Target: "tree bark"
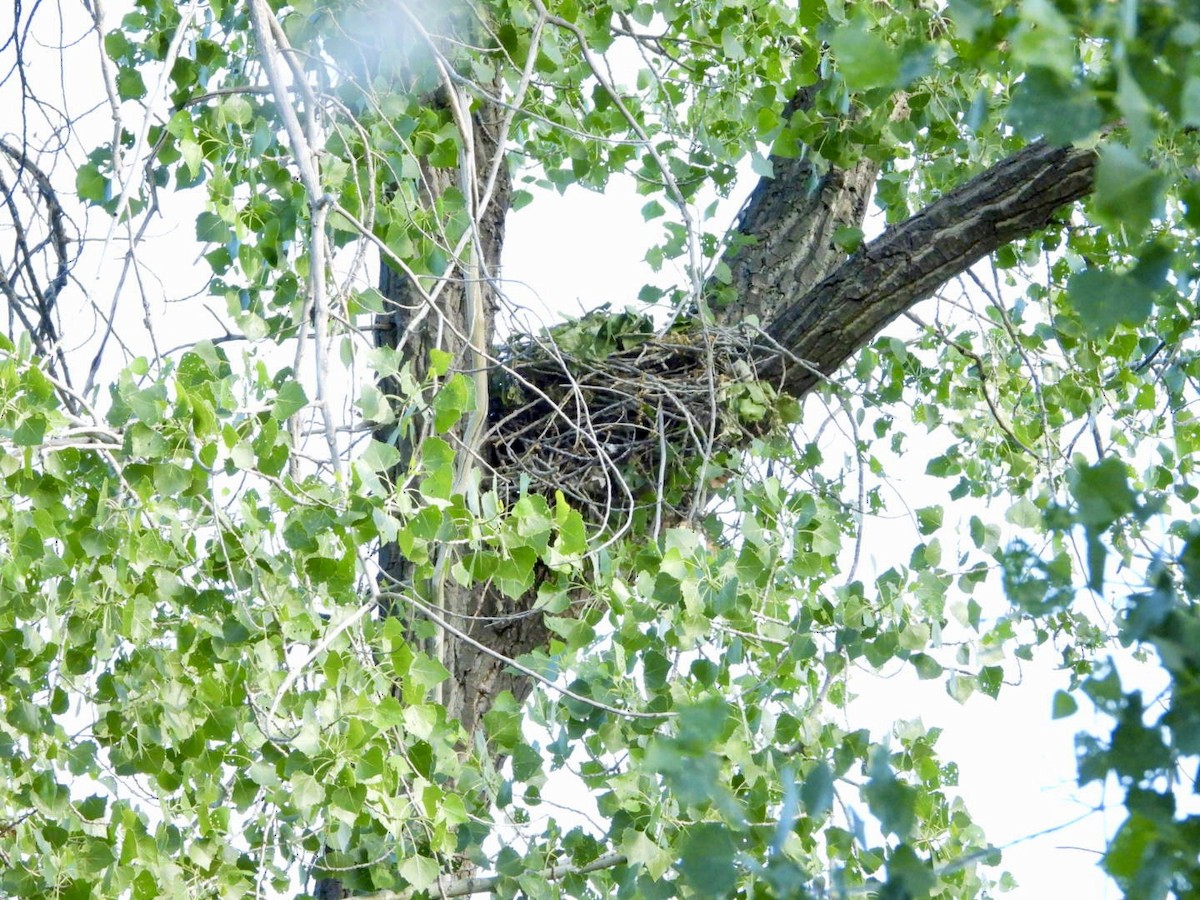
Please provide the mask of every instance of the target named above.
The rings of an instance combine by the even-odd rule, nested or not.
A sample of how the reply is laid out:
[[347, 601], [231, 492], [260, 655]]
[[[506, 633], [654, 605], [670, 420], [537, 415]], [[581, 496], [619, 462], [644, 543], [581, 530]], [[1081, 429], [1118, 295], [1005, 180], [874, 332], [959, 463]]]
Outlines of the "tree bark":
[[776, 314], [766, 325], [766, 333], [775, 345], [760, 363], [759, 376], [776, 382], [784, 391], [798, 398], [835, 370], [890, 322], [995, 249], [1046, 227], [1060, 208], [1092, 192], [1096, 157], [1092, 150], [1056, 147], [1037, 141], [973, 178], [860, 249], [809, 290], [776, 305]]
[[[429, 377], [430, 350], [435, 348], [453, 354], [452, 371], [471, 372], [475, 361], [469, 342], [471, 334], [468, 282], [477, 276], [455, 261], [433, 311], [422, 310], [422, 300], [407, 277], [383, 261], [379, 286], [390, 308], [375, 321], [379, 344], [403, 351], [419, 383]], [[498, 590], [489, 587], [479, 591], [459, 587], [447, 574], [451, 561], [447, 556], [439, 572], [440, 586], [414, 584], [411, 568], [395, 545], [382, 547], [379, 558], [386, 593], [413, 591], [427, 604], [438, 606], [448, 623], [507, 656], [519, 656], [548, 639], [539, 616], [520, 615]], [[445, 634], [435, 651], [451, 674], [442, 698], [450, 718], [460, 720], [469, 735], [496, 695], [518, 682], [501, 661]], [[483, 293], [484, 319], [481, 351], [490, 351], [497, 303], [496, 289], [504, 238], [504, 220], [510, 204], [510, 183], [507, 167], [503, 165], [489, 205], [478, 214], [481, 283], [475, 287]], [[481, 195], [491, 161], [503, 152], [496, 111], [486, 109], [475, 115], [476, 193]], [[425, 201], [432, 206], [445, 192], [460, 185], [458, 172], [424, 166]], [[402, 481], [412, 453], [430, 422], [414, 422], [415, 440], [400, 435], [401, 464], [396, 483]], [[466, 447], [461, 429], [450, 437], [458, 442], [460, 456], [478, 453], [486, 464], [487, 448]], [[385, 383], [384, 392], [396, 396], [398, 386]], [[382, 428], [377, 437], [385, 441], [392, 437]], [[403, 613], [393, 605], [385, 614]], [[480, 414], [486, 416], [486, 400]]]
[[[849, 170], [833, 169], [820, 176], [805, 154], [790, 156], [771, 155], [772, 176], [761, 178], [744, 207], [724, 261], [731, 271], [734, 299], [716, 307], [719, 320], [728, 324], [755, 316], [761, 325], [774, 319], [782, 306], [809, 291], [848, 255], [834, 241], [839, 229], [860, 227], [866, 215], [869, 200], [880, 166], [866, 157]], [[820, 84], [800, 90], [786, 108], [786, 116], [812, 105]]]

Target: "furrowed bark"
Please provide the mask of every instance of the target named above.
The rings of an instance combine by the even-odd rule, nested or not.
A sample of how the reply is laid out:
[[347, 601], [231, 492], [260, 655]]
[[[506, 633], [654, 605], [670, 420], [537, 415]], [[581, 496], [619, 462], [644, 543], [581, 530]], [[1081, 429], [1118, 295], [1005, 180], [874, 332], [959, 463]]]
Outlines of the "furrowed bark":
[[[380, 344], [402, 348], [418, 381], [427, 377], [431, 347], [454, 354], [453, 371], [470, 372], [473, 366], [472, 354], [462, 337], [470, 334], [467, 282], [470, 275], [457, 267], [446, 276], [450, 281], [439, 296], [436, 310], [426, 312], [407, 278], [383, 262], [379, 287], [392, 309], [378, 318], [376, 326]], [[544, 643], [549, 638], [539, 616], [524, 615], [495, 588], [461, 589], [447, 573], [452, 560], [447, 557], [439, 574], [438, 596], [425, 596], [427, 586], [414, 585], [409, 565], [394, 545], [381, 547], [379, 562], [385, 578], [384, 592], [416, 591], [424, 602], [440, 608], [448, 623], [507, 657], [519, 656]], [[500, 691], [513, 689], [522, 698], [531, 690], [527, 680], [507, 670], [504, 663], [447, 634], [437, 648], [440, 660], [452, 674], [442, 696], [449, 717], [459, 720], [469, 734]], [[484, 293], [486, 344], [491, 343], [496, 303], [494, 283], [499, 270], [504, 234], [504, 220], [511, 202], [507, 169], [502, 167], [499, 181], [479, 222], [484, 280], [476, 287]], [[495, 121], [485, 109], [475, 117], [477, 176], [482, 182], [492, 159], [501, 151]], [[445, 191], [458, 186], [458, 174], [451, 170], [430, 168], [423, 174], [430, 205]], [[406, 462], [414, 447], [403, 438], [399, 448]], [[411, 611], [395, 606], [384, 613], [409, 615]], [[486, 464], [487, 447], [478, 450]], [[395, 386], [384, 385], [385, 392], [395, 393]], [[423, 313], [423, 318], [412, 328], [414, 318]], [[382, 441], [391, 435], [379, 434]]]
[[[823, 375], [829, 375], [895, 318], [995, 249], [1047, 227], [1058, 209], [1092, 192], [1096, 157], [1093, 150], [1054, 147], [1038, 141], [981, 173], [860, 249], [804, 294], [778, 306], [776, 315], [766, 324], [766, 334], [786, 353], [772, 353], [759, 363], [758, 374], [797, 398], [815, 386]], [[804, 364], [788, 361], [793, 356]]]
[[[805, 294], [848, 255], [833, 242], [838, 230], [861, 226], [880, 165], [866, 157], [850, 170], [833, 169], [820, 178], [807, 158], [774, 156], [770, 159], [774, 177], [761, 179], [746, 204], [737, 224], [735, 238], [724, 260], [730, 270], [737, 298], [715, 311], [723, 322], [739, 321], [755, 315], [760, 323], [770, 322], [791, 299]], [[818, 85], [800, 91], [788, 105], [787, 116], [812, 104]]]

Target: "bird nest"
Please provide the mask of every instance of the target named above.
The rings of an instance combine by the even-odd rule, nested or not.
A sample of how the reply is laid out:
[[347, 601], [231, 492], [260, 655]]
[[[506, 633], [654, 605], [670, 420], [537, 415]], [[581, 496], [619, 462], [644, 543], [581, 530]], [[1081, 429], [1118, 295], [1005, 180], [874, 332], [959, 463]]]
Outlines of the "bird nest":
[[624, 313], [594, 315], [538, 336], [524, 336], [510, 341], [491, 389], [489, 448], [496, 489], [510, 502], [526, 491], [553, 497], [558, 490], [590, 522], [604, 530], [618, 530], [637, 516], [648, 515], [657, 523], [691, 519], [703, 505], [708, 488], [723, 476], [734, 448], [744, 446], [748, 435], [763, 433], [775, 416], [773, 391], [753, 378], [754, 337], [735, 329], [705, 328], [654, 336], [648, 317]]

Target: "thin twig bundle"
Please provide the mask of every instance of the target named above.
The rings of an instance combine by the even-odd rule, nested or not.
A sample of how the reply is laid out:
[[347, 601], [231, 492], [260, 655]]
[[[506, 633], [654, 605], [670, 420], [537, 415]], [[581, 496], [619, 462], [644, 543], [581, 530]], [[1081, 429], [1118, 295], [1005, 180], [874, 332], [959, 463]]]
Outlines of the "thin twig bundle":
[[720, 462], [747, 431], [759, 433], [768, 414], [746, 416], [746, 407], [735, 402], [752, 374], [753, 339], [738, 329], [707, 328], [669, 333], [661, 337], [635, 332], [621, 333], [608, 353], [569, 351], [551, 334], [511, 340], [501, 373], [493, 379], [489, 444], [496, 488], [508, 503], [527, 491], [552, 498], [557, 490], [590, 521], [606, 529], [619, 529], [640, 512], [650, 511], [656, 522], [688, 520], [702, 507], [707, 483], [722, 473]]

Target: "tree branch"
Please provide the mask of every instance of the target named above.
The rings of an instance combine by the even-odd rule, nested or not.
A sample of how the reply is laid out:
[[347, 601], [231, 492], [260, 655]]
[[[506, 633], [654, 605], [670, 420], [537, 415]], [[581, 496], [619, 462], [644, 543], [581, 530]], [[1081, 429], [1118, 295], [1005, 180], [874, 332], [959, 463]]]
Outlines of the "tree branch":
[[783, 354], [774, 354], [759, 362], [758, 374], [798, 397], [818, 383], [819, 373], [829, 375], [896, 317], [992, 251], [1047, 226], [1059, 208], [1092, 192], [1096, 155], [1092, 149], [1052, 147], [1039, 140], [963, 184], [853, 254], [812, 289], [779, 310], [765, 327], [770, 338], [813, 367], [788, 366]]

